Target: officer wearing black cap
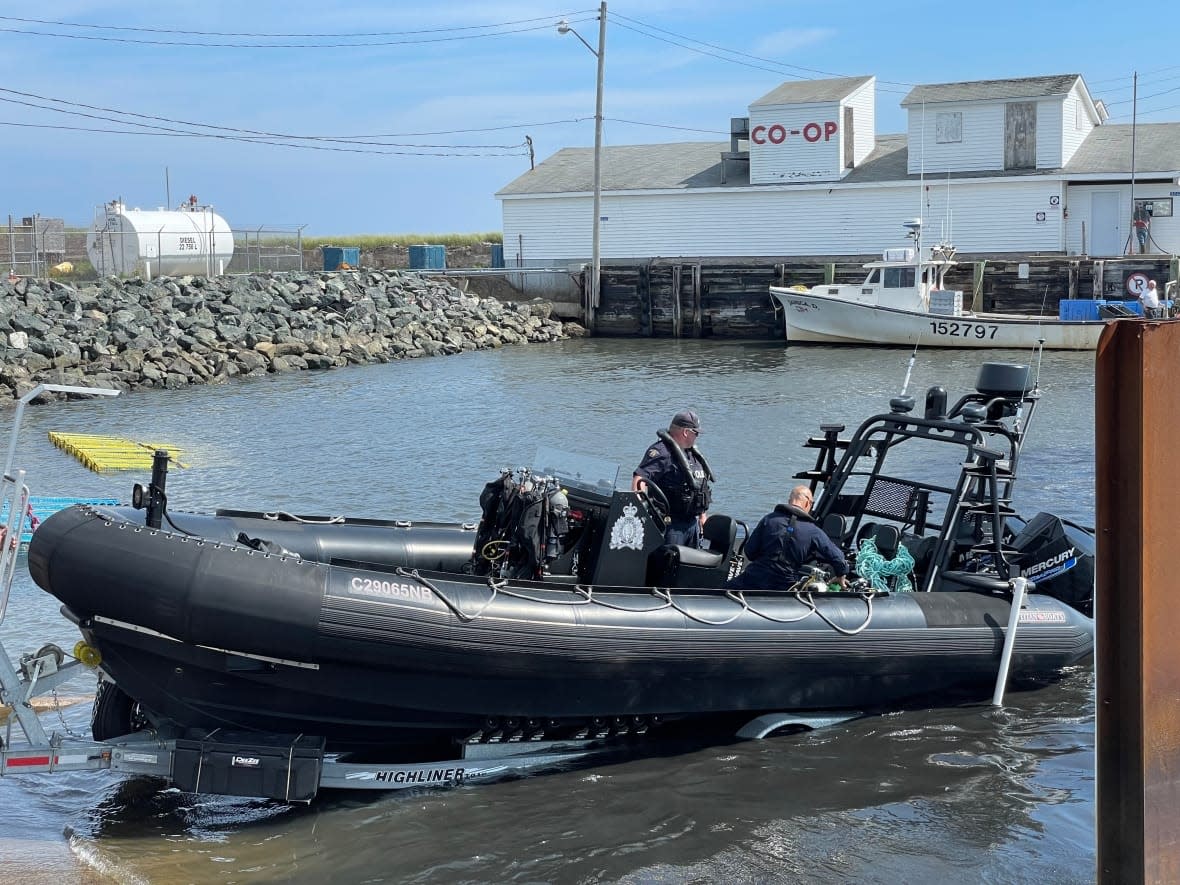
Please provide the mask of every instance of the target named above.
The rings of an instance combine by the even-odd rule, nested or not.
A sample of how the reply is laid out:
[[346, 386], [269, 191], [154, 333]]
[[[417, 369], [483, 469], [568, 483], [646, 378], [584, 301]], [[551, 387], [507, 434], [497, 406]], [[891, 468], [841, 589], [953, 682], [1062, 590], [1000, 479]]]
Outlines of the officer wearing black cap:
[[694, 445], [701, 429], [699, 417], [693, 410], [683, 410], [674, 415], [667, 431], [658, 431], [658, 439], [647, 451], [633, 475], [632, 490], [645, 491], [649, 483], [656, 485], [668, 500], [670, 522], [665, 527], [665, 543], [694, 547], [698, 545], [701, 527], [711, 501], [710, 483], [715, 480], [704, 458]]

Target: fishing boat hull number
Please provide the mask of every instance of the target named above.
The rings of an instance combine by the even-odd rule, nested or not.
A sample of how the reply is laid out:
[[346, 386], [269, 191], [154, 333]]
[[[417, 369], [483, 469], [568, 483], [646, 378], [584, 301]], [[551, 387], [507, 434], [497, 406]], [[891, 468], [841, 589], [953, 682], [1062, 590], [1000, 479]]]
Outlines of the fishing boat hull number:
[[929, 324], [933, 333], [937, 335], [984, 340], [991, 340], [995, 339], [998, 329], [997, 325], [955, 321], [931, 321]]

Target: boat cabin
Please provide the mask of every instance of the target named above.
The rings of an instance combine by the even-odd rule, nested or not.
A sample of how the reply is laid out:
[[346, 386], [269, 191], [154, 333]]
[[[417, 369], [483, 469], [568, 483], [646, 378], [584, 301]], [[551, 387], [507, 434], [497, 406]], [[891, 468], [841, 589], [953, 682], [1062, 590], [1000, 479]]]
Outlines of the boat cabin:
[[955, 316], [963, 313], [962, 291], [946, 289], [945, 276], [955, 264], [955, 248], [946, 243], [923, 247], [920, 242], [920, 220], [905, 223], [914, 242], [913, 246], [885, 249], [881, 260], [865, 264], [867, 275], [861, 284], [816, 285], [809, 290], [812, 294], [843, 299], [868, 306]]

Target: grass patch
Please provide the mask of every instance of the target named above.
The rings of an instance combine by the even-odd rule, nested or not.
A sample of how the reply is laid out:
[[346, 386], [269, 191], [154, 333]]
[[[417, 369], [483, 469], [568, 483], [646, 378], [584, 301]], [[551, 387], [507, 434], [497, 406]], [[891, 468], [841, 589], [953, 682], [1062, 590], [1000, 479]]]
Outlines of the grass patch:
[[407, 247], [411, 245], [439, 245], [450, 247], [478, 246], [487, 243], [502, 243], [502, 232], [487, 232], [464, 234], [435, 234], [359, 235], [304, 237], [302, 243], [304, 250], [310, 250], [325, 246], [346, 247], [357, 247], [365, 252], [384, 247]]

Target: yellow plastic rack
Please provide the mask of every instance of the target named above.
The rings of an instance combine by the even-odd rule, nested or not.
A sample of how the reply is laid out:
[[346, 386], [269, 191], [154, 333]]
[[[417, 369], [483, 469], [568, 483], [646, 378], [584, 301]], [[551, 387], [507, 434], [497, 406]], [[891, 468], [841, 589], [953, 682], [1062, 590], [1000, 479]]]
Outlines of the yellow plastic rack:
[[182, 468], [189, 466], [179, 461], [180, 449], [173, 444], [161, 442], [138, 442], [116, 437], [85, 434], [76, 434], [51, 431], [47, 434], [51, 442], [64, 451], [76, 457], [84, 466], [96, 472], [151, 469], [154, 452], [160, 449], [167, 451], [171, 463]]

